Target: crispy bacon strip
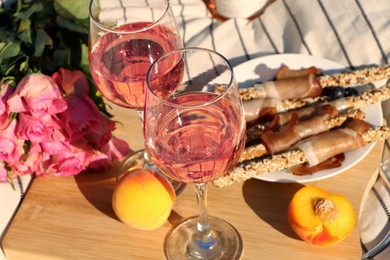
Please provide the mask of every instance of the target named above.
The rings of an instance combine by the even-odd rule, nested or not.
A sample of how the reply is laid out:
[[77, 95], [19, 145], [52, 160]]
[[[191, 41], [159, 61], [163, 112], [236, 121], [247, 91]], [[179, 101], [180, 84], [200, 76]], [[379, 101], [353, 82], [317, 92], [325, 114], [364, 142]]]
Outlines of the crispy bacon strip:
[[321, 170], [335, 168], [341, 166], [345, 156], [339, 156], [347, 151], [353, 150], [361, 147], [365, 145], [365, 142], [361, 134], [365, 133], [371, 127], [369, 123], [359, 120], [354, 120], [347, 123], [345, 127], [337, 130], [326, 132], [320, 135], [312, 137], [298, 145], [299, 149], [303, 151], [307, 159], [307, 162], [293, 167], [290, 169], [293, 174], [298, 175], [312, 174]]
[[[296, 124], [292, 124], [292, 128], [284, 128], [280, 131], [273, 131], [269, 130], [270, 134], [267, 133], [265, 138], [263, 132], [251, 133], [247, 133], [248, 142], [252, 143], [261, 139], [263, 143], [251, 145], [246, 147], [240, 158], [240, 161], [248, 160], [262, 156], [269, 153], [275, 153], [287, 150], [294, 144], [305, 138], [328, 130], [342, 125], [348, 118], [363, 119], [365, 114], [359, 110], [351, 110], [328, 119], [328, 115], [321, 116], [311, 119], [297, 122]], [[272, 148], [268, 148], [273, 145], [275, 146]], [[319, 127], [315, 124], [321, 125]]]
[[330, 158], [325, 161], [318, 164], [314, 166], [308, 166], [307, 163], [296, 165], [290, 168], [291, 172], [295, 175], [303, 176], [304, 175], [310, 175], [321, 170], [331, 169], [339, 167], [343, 166], [342, 165], [342, 163], [345, 159], [345, 154], [343, 153]]
[[271, 108], [277, 111], [279, 110], [283, 110], [281, 102], [281, 100], [273, 98], [258, 98], [260, 99], [255, 99], [243, 102], [243, 104], [245, 112], [245, 120], [248, 122], [256, 120], [261, 114], [261, 112], [268, 109], [269, 108]]
[[336, 110], [331, 107], [326, 108], [328, 109], [323, 109], [322, 114], [314, 116], [306, 120], [299, 120], [297, 112], [292, 115], [288, 123], [279, 130], [275, 131], [271, 129], [266, 130], [261, 134], [260, 138], [262, 142], [270, 153], [276, 153], [287, 149], [300, 140], [306, 137], [321, 133], [329, 130], [328, 125], [324, 122], [329, 118], [333, 118], [338, 114]]
[[290, 69], [288, 66], [284, 65], [279, 69], [275, 75], [275, 79], [278, 80], [284, 79], [287, 78], [292, 78], [299, 77], [311, 74], [317, 75], [318, 76], [322, 74], [321, 71], [314, 66], [313, 66], [306, 68], [299, 69], [293, 70], [295, 69]]
[[276, 109], [270, 108], [271, 107], [263, 108], [258, 114], [258, 118], [247, 123], [249, 128], [254, 125], [260, 124], [266, 126], [266, 128], [279, 127], [284, 125], [288, 123], [294, 115], [300, 120], [305, 120], [311, 118], [315, 116], [323, 116], [328, 115], [328, 118], [334, 117], [339, 113], [333, 106], [326, 103], [316, 105], [310, 106], [305, 107], [295, 110], [288, 111], [280, 113], [276, 113]]
[[301, 77], [285, 78], [280, 80], [272, 81], [266, 81], [268, 82], [254, 84], [253, 88], [256, 90], [258, 98], [268, 98], [285, 99], [289, 99], [309, 97], [316, 97], [322, 95], [323, 89], [317, 78], [315, 74], [308, 74], [310, 75], [299, 76]]
[[325, 132], [321, 134], [310, 137], [305, 140], [296, 146], [302, 151], [303, 151], [307, 159], [308, 165], [311, 166], [317, 165], [336, 155], [341, 153], [359, 148], [365, 145], [365, 143], [362, 137], [362, 134], [372, 127], [370, 124], [362, 120], [352, 120], [345, 125], [345, 127]]

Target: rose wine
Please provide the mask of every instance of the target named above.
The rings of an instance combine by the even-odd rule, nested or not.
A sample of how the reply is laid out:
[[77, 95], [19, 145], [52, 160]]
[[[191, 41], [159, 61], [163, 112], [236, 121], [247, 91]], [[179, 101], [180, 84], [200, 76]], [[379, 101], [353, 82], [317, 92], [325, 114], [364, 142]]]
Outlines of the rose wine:
[[[142, 22], [123, 25], [102, 36], [91, 49], [89, 55], [90, 68], [92, 76], [98, 88], [107, 99], [116, 104], [121, 106], [140, 110], [144, 107], [147, 70], [153, 62], [165, 53], [175, 50], [181, 47], [181, 41], [178, 35], [166, 26], [160, 25], [151, 26], [152, 24], [148, 22]], [[123, 33], [126, 31], [130, 33]]]
[[[217, 98], [217, 95], [210, 93], [204, 93], [194, 92], [179, 96], [169, 101], [179, 104], [181, 108], [168, 106], [153, 107], [152, 114], [145, 123], [145, 131], [147, 137], [146, 148], [158, 167], [166, 174], [174, 179], [185, 182], [206, 182], [214, 179], [224, 174], [234, 166], [239, 158], [245, 143], [245, 124], [241, 118], [240, 112], [232, 102], [223, 98], [211, 105], [204, 106], [200, 105]], [[182, 106], [199, 105], [199, 107], [189, 109]]]

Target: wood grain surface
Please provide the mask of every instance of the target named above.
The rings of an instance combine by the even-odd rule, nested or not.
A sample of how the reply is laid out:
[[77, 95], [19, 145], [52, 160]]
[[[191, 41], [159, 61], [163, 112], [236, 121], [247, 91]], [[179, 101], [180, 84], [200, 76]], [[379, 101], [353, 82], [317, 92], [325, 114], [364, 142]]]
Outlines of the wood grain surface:
[[[196, 214], [196, 199], [192, 188], [189, 184], [180, 196], [176, 199], [172, 213], [167, 222], [159, 229], [152, 231], [140, 231], [127, 226], [116, 219], [111, 206], [111, 195], [115, 184], [114, 169], [106, 172], [87, 173], [72, 177], [38, 178], [34, 180], [3, 240], [4, 252], [8, 260], [38, 259], [164, 259], [163, 245], [165, 236], [171, 227], [185, 218]], [[287, 223], [287, 206], [293, 195], [304, 184], [290, 183], [272, 183], [254, 179], [245, 182], [222, 188], [217, 188], [210, 186], [208, 200], [209, 211], [210, 215], [224, 219], [236, 227], [242, 236], [244, 247], [243, 259], [358, 259], [361, 255], [358, 221], [351, 234], [342, 242], [332, 247], [325, 248], [313, 247], [300, 240]], [[340, 193], [350, 199], [358, 216], [362, 199], [376, 174], [381, 151], [382, 143], [378, 143], [365, 159], [352, 168], [332, 178], [305, 184], [318, 186], [334, 193]], [[119, 108], [114, 106], [115, 118], [122, 123], [118, 126], [117, 135], [129, 141], [131, 147], [135, 150], [143, 148], [142, 125], [135, 112]]]

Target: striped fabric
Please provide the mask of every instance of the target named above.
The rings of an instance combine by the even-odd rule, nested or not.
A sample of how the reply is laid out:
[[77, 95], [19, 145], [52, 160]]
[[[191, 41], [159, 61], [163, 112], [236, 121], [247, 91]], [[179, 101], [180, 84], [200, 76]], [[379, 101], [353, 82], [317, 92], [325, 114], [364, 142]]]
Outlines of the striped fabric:
[[389, 0], [367, 0], [363, 1], [355, 0], [278, 0], [269, 6], [263, 14], [252, 21], [248, 21], [244, 19], [233, 19], [223, 22], [213, 19], [201, 0], [172, 0], [172, 6], [181, 35], [186, 46], [198, 46], [212, 49], [224, 55], [235, 65], [254, 58], [266, 55], [282, 53], [299, 53], [322, 57], [329, 59], [354, 69], [373, 64], [388, 64], [390, 53], [389, 15], [390, 5]]
[[[336, 62], [350, 69], [357, 69], [372, 65], [379, 65], [390, 64], [390, 0], [277, 0], [268, 7], [262, 15], [251, 21], [244, 19], [232, 19], [222, 22], [213, 18], [202, 0], [171, 0], [171, 6], [175, 15], [179, 31], [185, 46], [196, 46], [212, 49], [222, 54], [229, 59], [233, 66], [255, 58], [273, 54], [290, 53], [297, 53], [322, 57]], [[368, 197], [361, 215], [361, 236], [362, 252], [366, 252], [378, 242], [389, 229], [390, 223], [389, 211], [390, 207], [389, 189], [384, 184], [383, 179], [379, 177]], [[0, 235], [12, 216], [30, 180], [30, 178], [15, 182], [22, 187], [11, 192], [0, 183]], [[378, 255], [375, 259], [390, 259], [390, 248]], [[120, 4], [121, 0], [111, 0], [110, 2]]]

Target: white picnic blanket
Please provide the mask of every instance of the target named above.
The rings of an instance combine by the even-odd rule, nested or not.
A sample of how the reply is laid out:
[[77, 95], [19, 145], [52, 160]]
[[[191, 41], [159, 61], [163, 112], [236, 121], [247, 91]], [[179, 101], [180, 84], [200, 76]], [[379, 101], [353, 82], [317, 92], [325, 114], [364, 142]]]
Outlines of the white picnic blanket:
[[[329, 59], [343, 65], [349, 69], [356, 69], [372, 65], [379, 65], [390, 64], [390, 0], [277, 0], [268, 7], [262, 15], [251, 21], [242, 18], [230, 19], [224, 22], [213, 19], [202, 0], [172, 0], [171, 5], [176, 18], [177, 25], [185, 46], [195, 46], [208, 48], [219, 52], [229, 59], [233, 66], [255, 58], [273, 54], [292, 53], [297, 53]], [[389, 189], [385, 187], [380, 177], [369, 195], [362, 213], [361, 228], [362, 253], [370, 249], [379, 241], [389, 228], [390, 218], [389, 210], [390, 206]], [[29, 182], [29, 177], [21, 180], [23, 192], [19, 189], [19, 182], [16, 181], [16, 191], [11, 190], [7, 184], [0, 184], [0, 233], [1, 235], [16, 210]], [[390, 250], [389, 248], [374, 259], [390, 259]], [[243, 4], [248, 1], [234, 0]], [[259, 8], [254, 3], [253, 8]]]

